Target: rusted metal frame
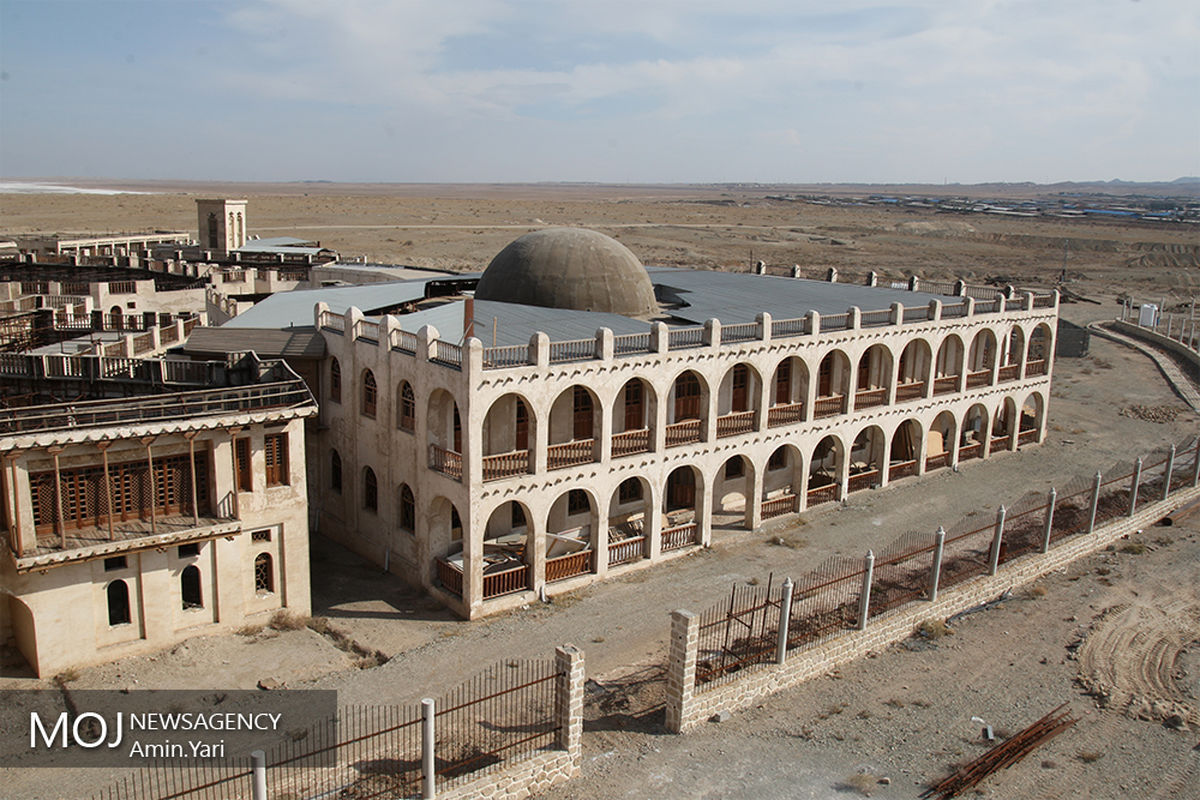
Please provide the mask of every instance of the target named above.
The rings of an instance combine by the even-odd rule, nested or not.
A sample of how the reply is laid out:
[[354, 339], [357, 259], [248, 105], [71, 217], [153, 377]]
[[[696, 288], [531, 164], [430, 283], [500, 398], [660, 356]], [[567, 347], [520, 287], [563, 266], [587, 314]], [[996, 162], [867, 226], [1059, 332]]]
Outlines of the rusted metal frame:
[[303, 759], [341, 748], [389, 733], [397, 731], [420, 723], [421, 719], [417, 717], [405, 722], [377, 731], [349, 739], [309, 751], [297, 756], [269, 763], [269, 768], [279, 767]]
[[439, 708], [435, 714], [439, 717], [459, 710], [527, 688], [565, 676], [565, 673], [556, 672], [513, 686], [502, 689], [496, 692], [469, 700], [452, 707], [443, 709]]
[[[492, 751], [482, 752], [470, 759], [451, 763], [436, 772], [440, 775], [444, 775], [448, 772], [476, 762], [488, 757], [498, 757], [500, 753], [539, 738], [556, 733], [561, 729], [561, 725], [553, 725], [545, 730], [533, 734], [517, 741], [509, 743]], [[476, 770], [468, 770], [465, 774], [469, 774]]]

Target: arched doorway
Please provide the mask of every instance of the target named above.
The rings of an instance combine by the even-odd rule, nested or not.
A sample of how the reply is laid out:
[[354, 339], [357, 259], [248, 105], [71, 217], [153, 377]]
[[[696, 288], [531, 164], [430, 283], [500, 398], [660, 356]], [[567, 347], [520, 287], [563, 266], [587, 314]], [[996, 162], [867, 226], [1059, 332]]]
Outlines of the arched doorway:
[[886, 438], [879, 426], [869, 426], [858, 434], [851, 448], [847, 486], [847, 493], [880, 486], [883, 482]]
[[652, 506], [651, 487], [648, 481], [640, 477], [630, 477], [621, 482], [614, 492], [609, 505], [607, 566], [612, 567], [637, 561], [649, 554], [649, 532], [648, 527]]
[[888, 482], [915, 475], [919, 473], [922, 439], [921, 425], [914, 419], [909, 419], [900, 424], [893, 434], [889, 451], [888, 470]]
[[807, 506], [811, 507], [820, 503], [841, 499], [841, 482], [845, 464], [844, 448], [839, 437], [830, 435], [823, 438], [814, 449], [809, 465], [809, 471], [807, 483]]
[[551, 583], [593, 571], [595, 564], [595, 533], [597, 526], [596, 504], [589, 491], [576, 487], [559, 496], [552, 505], [547, 520], [545, 552], [545, 582]]
[[661, 534], [661, 549], [664, 552], [700, 543], [700, 522], [704, 507], [702, 476], [696, 468], [686, 465], [677, 468], [669, 474], [664, 488], [663, 503], [664, 522]]
[[926, 462], [925, 467], [926, 472], [950, 466], [953, 462], [953, 450], [955, 443], [956, 419], [950, 411], [941, 411], [935, 419], [928, 434]]

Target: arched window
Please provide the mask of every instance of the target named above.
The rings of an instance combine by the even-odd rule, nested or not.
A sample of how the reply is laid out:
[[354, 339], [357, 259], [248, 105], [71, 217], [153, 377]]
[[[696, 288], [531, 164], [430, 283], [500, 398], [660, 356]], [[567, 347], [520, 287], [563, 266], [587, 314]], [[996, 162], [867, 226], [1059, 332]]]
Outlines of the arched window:
[[365, 509], [374, 512], [378, 512], [378, 490], [377, 481], [374, 471], [369, 467], [365, 467], [363, 473], [363, 504]]
[[201, 584], [201, 576], [199, 568], [194, 565], [190, 565], [183, 570], [180, 579], [180, 583], [182, 603], [182, 608], [185, 610], [203, 607]]
[[413, 390], [410, 384], [406, 381], [401, 383], [400, 394], [400, 402], [399, 425], [400, 429], [412, 432], [415, 428], [415, 398]]
[[342, 491], [342, 464], [340, 456], [336, 450], [332, 450], [330, 460], [330, 488], [339, 495]]
[[363, 371], [362, 384], [362, 392], [361, 413], [365, 416], [375, 419], [377, 404], [377, 388], [375, 379], [371, 370], [368, 369]]
[[254, 570], [255, 592], [261, 594], [268, 594], [274, 592], [274, 581], [272, 557], [267, 553], [262, 553], [255, 557], [254, 566]]
[[334, 402], [341, 403], [341, 371], [339, 362], [336, 358], [332, 358], [330, 368], [330, 399]]
[[402, 484], [400, 488], [399, 497], [399, 527], [404, 530], [411, 533], [415, 531], [415, 499], [412, 491], [407, 484]]
[[590, 512], [590, 502], [587, 494], [584, 490], [575, 489], [568, 492], [568, 514], [571, 515]]
[[128, 586], [124, 580], [114, 580], [106, 589], [109, 625], [129, 624], [131, 620]]
[[686, 420], [700, 419], [701, 387], [699, 381], [693, 372], [685, 372], [675, 380], [675, 422]]

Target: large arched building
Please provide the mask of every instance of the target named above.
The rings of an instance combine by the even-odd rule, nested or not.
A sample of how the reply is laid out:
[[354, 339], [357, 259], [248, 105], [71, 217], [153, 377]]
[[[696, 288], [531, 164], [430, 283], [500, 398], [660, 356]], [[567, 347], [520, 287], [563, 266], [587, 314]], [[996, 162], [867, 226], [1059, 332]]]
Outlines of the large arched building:
[[319, 530], [426, 589], [465, 616], [481, 616], [709, 544], [715, 522], [757, 528], [765, 519], [840, 500], [848, 495], [1042, 440], [1049, 392], [1058, 295], [968, 289], [960, 283], [853, 284], [758, 274], [645, 268], [625, 246], [595, 231], [550, 229], [523, 236], [501, 252], [479, 279], [474, 296], [427, 303], [413, 314], [367, 317], [353, 306], [339, 314], [318, 303], [315, 322], [327, 349], [320, 371], [321, 430], [310, 457], [310, 496]]

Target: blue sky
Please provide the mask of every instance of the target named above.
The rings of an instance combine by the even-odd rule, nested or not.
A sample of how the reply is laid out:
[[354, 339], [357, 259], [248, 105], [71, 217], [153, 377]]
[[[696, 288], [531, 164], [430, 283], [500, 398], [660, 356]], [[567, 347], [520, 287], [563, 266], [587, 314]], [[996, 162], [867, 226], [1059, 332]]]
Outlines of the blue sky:
[[1192, 0], [1040, 0], [769, 2], [758, 0], [257, 0], [0, 0], [0, 177], [63, 176], [235, 180], [761, 182], [1164, 180], [1200, 173], [1200, 4]]

